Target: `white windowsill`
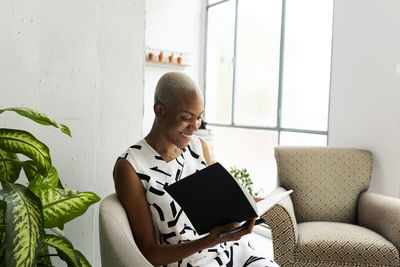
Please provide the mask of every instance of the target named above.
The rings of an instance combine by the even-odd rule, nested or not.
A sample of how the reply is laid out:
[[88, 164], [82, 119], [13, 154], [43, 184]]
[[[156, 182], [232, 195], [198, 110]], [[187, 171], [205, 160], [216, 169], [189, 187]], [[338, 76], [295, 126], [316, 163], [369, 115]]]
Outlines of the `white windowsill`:
[[258, 225], [253, 228], [253, 232], [261, 236], [268, 237], [266, 238], [272, 239], [272, 237], [271, 230], [267, 228], [267, 227], [262, 224], [260, 225]]

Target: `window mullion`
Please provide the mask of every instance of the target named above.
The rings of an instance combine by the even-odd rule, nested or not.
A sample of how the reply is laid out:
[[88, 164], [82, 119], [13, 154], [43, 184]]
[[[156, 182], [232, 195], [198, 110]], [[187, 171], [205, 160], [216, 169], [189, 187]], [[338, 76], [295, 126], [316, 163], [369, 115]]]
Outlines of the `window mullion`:
[[238, 14], [238, 6], [239, 0], [236, 0], [235, 19], [234, 39], [234, 48], [233, 63], [232, 61], [233, 67], [232, 94], [232, 100], [231, 105], [232, 103], [231, 112], [231, 125], [235, 125], [235, 115], [234, 117], [235, 111], [235, 103], [236, 83], [236, 64], [237, 44], [237, 34]]
[[279, 74], [278, 95], [278, 99], [277, 118], [278, 140], [278, 146], [280, 143], [280, 136], [282, 128], [281, 122], [282, 116], [282, 92], [283, 74], [284, 56], [285, 34], [285, 29], [286, 7], [286, 0], [282, 0], [282, 6], [281, 27], [281, 32], [280, 51], [279, 70]]

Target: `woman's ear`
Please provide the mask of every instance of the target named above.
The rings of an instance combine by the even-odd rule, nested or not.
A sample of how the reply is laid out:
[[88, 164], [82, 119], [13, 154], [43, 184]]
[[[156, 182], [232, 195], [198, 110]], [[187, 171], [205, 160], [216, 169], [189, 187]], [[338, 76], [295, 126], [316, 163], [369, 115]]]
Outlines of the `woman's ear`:
[[165, 108], [163, 104], [156, 102], [158, 103], [155, 103], [153, 107], [156, 118], [161, 119], [163, 119], [165, 116]]

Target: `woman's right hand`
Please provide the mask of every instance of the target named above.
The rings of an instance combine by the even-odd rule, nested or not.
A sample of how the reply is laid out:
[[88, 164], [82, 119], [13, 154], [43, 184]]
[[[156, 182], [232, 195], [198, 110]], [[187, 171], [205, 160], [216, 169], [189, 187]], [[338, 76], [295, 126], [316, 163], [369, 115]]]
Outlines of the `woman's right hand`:
[[253, 219], [247, 222], [250, 224], [245, 228], [237, 232], [227, 234], [220, 237], [220, 234], [228, 232], [233, 230], [239, 227], [240, 225], [239, 223], [235, 222], [213, 228], [210, 232], [208, 236], [205, 237], [208, 239], [212, 246], [218, 245], [218, 244], [231, 241], [235, 241], [239, 240], [242, 236], [251, 233], [255, 223], [256, 219]]

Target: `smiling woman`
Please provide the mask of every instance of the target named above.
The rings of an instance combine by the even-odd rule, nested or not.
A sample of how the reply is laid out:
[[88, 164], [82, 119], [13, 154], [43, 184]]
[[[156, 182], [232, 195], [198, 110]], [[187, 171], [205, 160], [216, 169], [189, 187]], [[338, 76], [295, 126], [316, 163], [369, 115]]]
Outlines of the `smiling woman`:
[[[190, 141], [193, 134], [197, 130], [201, 122], [201, 116], [203, 112], [203, 101], [201, 93], [194, 81], [184, 74], [176, 72], [172, 72], [166, 74], [162, 77], [157, 85], [155, 92], [155, 99], [154, 110], [156, 118], [153, 125], [152, 129], [146, 139], [147, 141], [160, 149], [160, 155], [163, 157], [171, 154], [177, 156], [177, 149], [186, 147]], [[159, 147], [161, 142], [163, 147]], [[160, 137], [165, 139], [164, 142]]]
[[248, 228], [219, 238], [220, 233], [228, 231], [237, 227], [235, 222], [212, 229], [208, 235], [201, 236], [197, 233], [186, 215], [179, 206], [164, 189], [168, 185], [180, 180], [211, 164], [208, 148], [205, 141], [193, 134], [199, 128], [203, 111], [203, 100], [201, 92], [195, 82], [184, 73], [172, 72], [161, 77], [156, 87], [154, 101], [154, 110], [155, 116], [152, 128], [147, 136], [126, 150], [116, 162], [114, 172], [114, 180], [117, 195], [127, 214], [134, 238], [139, 249], [152, 265], [186, 266], [277, 266], [274, 262], [267, 259], [259, 252], [250, 247], [247, 241], [238, 241], [243, 236], [251, 232], [254, 225], [254, 220], [250, 221]]

